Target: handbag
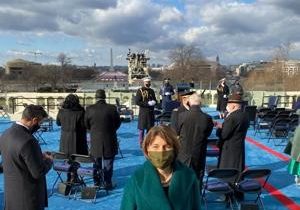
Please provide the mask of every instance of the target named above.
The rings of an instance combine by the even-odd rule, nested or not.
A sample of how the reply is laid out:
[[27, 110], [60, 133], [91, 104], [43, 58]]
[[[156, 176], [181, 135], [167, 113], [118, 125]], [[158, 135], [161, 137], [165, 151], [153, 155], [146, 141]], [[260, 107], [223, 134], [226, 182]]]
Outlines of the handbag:
[[70, 183], [60, 182], [58, 185], [58, 193], [59, 193], [65, 196], [69, 195], [71, 192], [71, 187], [72, 187]]
[[95, 187], [83, 187], [81, 193], [81, 198], [84, 199], [94, 199], [96, 195], [97, 191], [97, 188]]

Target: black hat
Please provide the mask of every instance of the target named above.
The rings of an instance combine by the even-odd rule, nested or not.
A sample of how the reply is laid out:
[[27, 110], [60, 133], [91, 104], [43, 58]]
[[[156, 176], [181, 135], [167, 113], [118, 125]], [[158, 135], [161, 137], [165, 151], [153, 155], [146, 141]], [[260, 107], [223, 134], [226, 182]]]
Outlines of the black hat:
[[180, 96], [187, 96], [191, 95], [195, 93], [195, 91], [185, 90], [184, 91], [179, 93]]
[[101, 89], [98, 89], [96, 92], [95, 97], [98, 99], [105, 99], [106, 97], [105, 90]]
[[231, 94], [233, 95], [229, 95], [227, 103], [244, 103], [244, 101], [242, 99], [241, 95], [237, 94]]

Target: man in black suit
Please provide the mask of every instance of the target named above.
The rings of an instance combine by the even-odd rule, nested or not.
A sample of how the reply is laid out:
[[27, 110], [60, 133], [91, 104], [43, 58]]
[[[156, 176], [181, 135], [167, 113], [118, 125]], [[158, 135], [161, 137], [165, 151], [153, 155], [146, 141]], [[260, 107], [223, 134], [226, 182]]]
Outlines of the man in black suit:
[[90, 130], [91, 140], [91, 149], [90, 153], [96, 159], [94, 179], [95, 185], [101, 186], [101, 177], [99, 171], [104, 168], [104, 180], [106, 189], [112, 189], [113, 164], [115, 156], [118, 152], [118, 143], [116, 131], [120, 127], [121, 123], [120, 116], [115, 105], [107, 104], [105, 100], [106, 96], [105, 91], [101, 89], [98, 89], [95, 96], [97, 101], [96, 104], [89, 106], [86, 111], [85, 118], [85, 124], [87, 129]]
[[[241, 96], [242, 95], [234, 94], [229, 96], [226, 109], [227, 109], [228, 113], [223, 123], [217, 125], [217, 131], [216, 133], [219, 138], [218, 144], [220, 149], [219, 168], [234, 168], [242, 172], [245, 168], [245, 139], [249, 125], [248, 115], [240, 109], [243, 103]], [[241, 199], [243, 198], [243, 195], [237, 193], [237, 197]]]
[[5, 185], [4, 183], [5, 205], [4, 210], [43, 210], [47, 205], [47, 195], [46, 178], [45, 176], [52, 166], [52, 155], [48, 152], [42, 153], [38, 142], [32, 134], [39, 129], [39, 126], [43, 119], [47, 118], [47, 114], [42, 106], [33, 105], [29, 105], [23, 111], [21, 120], [15, 123], [3, 133], [0, 139], [0, 149], [2, 154], [4, 175]]
[[205, 113], [200, 109], [200, 105], [201, 101], [199, 96], [195, 93], [189, 97], [190, 111], [182, 112], [179, 116], [179, 122], [183, 116], [184, 118], [181, 126], [182, 128], [180, 134], [181, 148], [178, 155], [178, 159], [183, 163], [192, 168], [195, 172], [199, 180], [200, 186], [202, 188], [202, 182], [205, 170], [205, 166], [207, 145], [208, 140], [207, 140], [211, 133], [214, 125], [211, 117]]

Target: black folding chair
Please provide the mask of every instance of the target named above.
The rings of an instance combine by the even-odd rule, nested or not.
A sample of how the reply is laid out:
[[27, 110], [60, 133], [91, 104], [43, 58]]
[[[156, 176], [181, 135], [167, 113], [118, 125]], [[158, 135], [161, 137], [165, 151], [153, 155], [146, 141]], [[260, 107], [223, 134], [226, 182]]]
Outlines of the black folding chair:
[[170, 124], [171, 114], [171, 112], [164, 112], [162, 113], [156, 117], [156, 120], [157, 124]]
[[47, 131], [47, 128], [41, 126], [37, 131], [33, 133], [34, 137], [36, 138], [40, 145], [41, 144], [47, 144], [45, 139], [43, 137], [43, 133]]
[[[289, 126], [290, 120], [289, 118], [283, 118], [277, 117], [273, 124], [272, 124], [270, 128], [268, 141], [269, 143], [270, 139], [273, 139], [275, 146], [280, 146], [284, 141], [288, 139], [289, 130]], [[277, 144], [276, 143], [275, 139], [281, 139], [281, 143]]]
[[[94, 166], [95, 164], [95, 160], [93, 157], [84, 155], [74, 154], [71, 157], [73, 161], [77, 162], [80, 166], [77, 170], [77, 174], [79, 178], [79, 181], [74, 195], [74, 199], [76, 199], [77, 194], [78, 190], [81, 190], [81, 197], [84, 198], [92, 198], [92, 202], [96, 202], [97, 192], [101, 190], [105, 190], [106, 194], [108, 194], [108, 190], [105, 187], [104, 177], [104, 173], [103, 169], [97, 170], [96, 170]], [[95, 186], [93, 178], [96, 174], [101, 177], [100, 178], [100, 182], [99, 186]]]
[[261, 107], [257, 109], [257, 117], [260, 118], [262, 117], [260, 116], [262, 116], [268, 112], [273, 110], [270, 109], [272, 108], [263, 107]]
[[244, 108], [244, 112], [247, 113], [249, 121], [250, 121], [250, 125], [252, 124], [254, 129], [255, 129], [256, 123], [257, 107], [258, 106], [245, 106]]
[[64, 183], [62, 176], [63, 173], [67, 173], [66, 174], [70, 172], [70, 168], [71, 166], [69, 158], [67, 154], [59, 152], [55, 152], [57, 153], [53, 153], [53, 169], [57, 174], [57, 176], [52, 186], [52, 188], [50, 196], [54, 193], [54, 189], [56, 184], [60, 179], [61, 183]]
[[51, 117], [46, 118], [48, 119], [43, 120], [42, 125], [41, 123], [41, 128], [43, 128], [45, 132], [46, 131], [53, 131], [53, 118]]
[[228, 199], [229, 204], [231, 208], [232, 209], [233, 209], [233, 205], [232, 200], [234, 191], [232, 186], [231, 185], [228, 181], [229, 180], [234, 180], [234, 184], [236, 180], [239, 173], [240, 172], [236, 169], [213, 169], [208, 172], [203, 188], [202, 197], [202, 198], [205, 204], [206, 210], [207, 208], [207, 199], [206, 197], [208, 192], [213, 193], [215, 193], [221, 195], [225, 195]]
[[258, 134], [256, 133], [261, 133], [261, 130], [264, 130], [269, 131], [274, 119], [276, 118], [276, 112], [274, 111], [268, 111], [268, 112], [261, 116], [259, 120], [256, 125], [255, 133], [254, 135]]
[[265, 209], [261, 197], [261, 193], [271, 174], [271, 170], [269, 169], [248, 169], [241, 173], [241, 174], [237, 183], [236, 184], [236, 190], [245, 194], [255, 194], [257, 199], [253, 200], [256, 204], [259, 199], [260, 204], [263, 209]]

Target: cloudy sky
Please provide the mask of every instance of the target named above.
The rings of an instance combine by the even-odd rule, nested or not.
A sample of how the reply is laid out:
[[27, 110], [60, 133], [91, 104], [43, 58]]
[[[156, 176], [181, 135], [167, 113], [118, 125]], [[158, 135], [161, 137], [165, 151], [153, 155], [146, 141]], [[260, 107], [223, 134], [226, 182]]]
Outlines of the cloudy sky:
[[62, 0], [0, 0], [0, 65], [4, 65], [10, 59], [21, 58], [44, 63], [55, 63], [59, 53], [63, 52], [72, 59], [72, 63], [79, 65], [109, 65], [110, 48], [113, 48], [115, 64], [126, 65], [126, 55], [129, 47], [133, 51], [147, 50], [151, 59], [150, 63], [158, 63], [169, 64], [168, 55], [170, 50], [181, 44], [189, 44], [199, 47], [205, 56], [210, 59], [214, 59], [218, 53], [222, 64], [231, 64], [256, 60], [267, 60], [271, 58], [276, 48], [287, 43], [291, 43], [290, 58], [300, 59], [300, 0]]

